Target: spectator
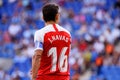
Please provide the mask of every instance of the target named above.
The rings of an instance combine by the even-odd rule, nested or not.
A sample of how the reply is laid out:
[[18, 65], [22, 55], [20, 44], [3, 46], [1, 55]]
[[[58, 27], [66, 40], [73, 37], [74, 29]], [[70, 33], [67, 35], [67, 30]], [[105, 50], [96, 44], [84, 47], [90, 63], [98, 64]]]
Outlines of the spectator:
[[[96, 79], [103, 80], [105, 79], [110, 80], [120, 80], [120, 76], [118, 75], [120, 71], [120, 5], [119, 7], [120, 0], [110, 0], [112, 1], [106, 0], [55, 0], [57, 1], [51, 0], [0, 0], [0, 58], [8, 58], [12, 59], [14, 63], [12, 67], [7, 72], [4, 70], [0, 69], [0, 80], [9, 80], [14, 78], [14, 80], [29, 80], [28, 75], [26, 75], [30, 70], [31, 65], [30, 64], [33, 53], [34, 47], [33, 49], [34, 44], [33, 37], [35, 30], [38, 29], [42, 28], [44, 24], [42, 20], [41, 8], [45, 3], [49, 2], [53, 2], [53, 1], [59, 4], [61, 8], [60, 9], [61, 17], [60, 24], [65, 27], [65, 28], [71, 32], [72, 40], [72, 44], [71, 48], [72, 48], [69, 61], [71, 74], [71, 79], [74, 80], [79, 80], [82, 75], [82, 73], [86, 73], [88, 71], [92, 71], [91, 76], [91, 80], [98, 80]], [[23, 63], [26, 68], [26, 70], [24, 70], [23, 65]], [[4, 74], [6, 76], [3, 78]], [[97, 72], [98, 74], [95, 73]]]

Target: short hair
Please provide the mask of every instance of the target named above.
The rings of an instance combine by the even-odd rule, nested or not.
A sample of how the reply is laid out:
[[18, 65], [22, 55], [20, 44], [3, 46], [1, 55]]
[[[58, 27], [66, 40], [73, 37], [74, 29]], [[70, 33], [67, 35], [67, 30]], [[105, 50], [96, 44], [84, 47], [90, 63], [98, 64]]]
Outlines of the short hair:
[[45, 22], [51, 21], [55, 21], [56, 14], [57, 14], [59, 9], [58, 5], [50, 3], [46, 4], [42, 9], [43, 17]]

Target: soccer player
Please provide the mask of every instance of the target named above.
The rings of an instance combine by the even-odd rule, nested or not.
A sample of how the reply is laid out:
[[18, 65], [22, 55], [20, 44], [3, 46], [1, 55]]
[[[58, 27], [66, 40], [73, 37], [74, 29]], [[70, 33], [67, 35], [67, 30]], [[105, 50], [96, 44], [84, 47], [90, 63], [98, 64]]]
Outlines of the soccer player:
[[42, 8], [43, 18], [45, 22], [45, 27], [44, 27], [41, 29], [36, 31], [34, 36], [35, 46], [36, 47], [34, 52], [35, 52], [33, 57], [32, 60], [32, 80], [69, 80], [69, 74], [70, 76], [69, 70], [68, 59], [70, 51], [71, 43], [71, 38], [70, 34], [67, 30], [63, 28], [59, 25], [58, 24], [59, 19], [60, 15], [59, 12], [59, 8], [56, 4], [52, 4], [51, 3], [47, 4]]

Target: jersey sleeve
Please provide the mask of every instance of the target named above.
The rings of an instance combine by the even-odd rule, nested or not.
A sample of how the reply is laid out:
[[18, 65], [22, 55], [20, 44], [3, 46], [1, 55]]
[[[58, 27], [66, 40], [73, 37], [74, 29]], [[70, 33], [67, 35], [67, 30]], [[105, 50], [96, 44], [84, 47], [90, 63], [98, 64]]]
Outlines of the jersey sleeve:
[[34, 37], [35, 49], [36, 51], [38, 49], [43, 50], [43, 42], [42, 37], [40, 33], [41, 32], [36, 31]]

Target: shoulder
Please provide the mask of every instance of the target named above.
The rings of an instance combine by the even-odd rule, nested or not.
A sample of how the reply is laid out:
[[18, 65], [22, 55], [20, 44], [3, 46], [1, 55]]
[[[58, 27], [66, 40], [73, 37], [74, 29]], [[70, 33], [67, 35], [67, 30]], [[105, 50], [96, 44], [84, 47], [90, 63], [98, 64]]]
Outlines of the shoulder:
[[71, 35], [69, 31], [61, 26], [57, 24], [57, 25], [59, 29], [59, 31], [63, 31], [69, 34], [70, 35]]
[[35, 31], [36, 36], [37, 34], [41, 34], [45, 32], [46, 31], [46, 27], [44, 27], [40, 29]]
[[51, 31], [54, 31], [53, 27], [51, 26], [53, 25], [48, 25], [36, 31], [35, 34], [40, 34], [41, 35]]
[[34, 35], [34, 39], [39, 41], [43, 41], [44, 37], [45, 34], [51, 31], [55, 31], [54, 30], [51, 25], [47, 25], [49, 26], [46, 26], [40, 29], [35, 31]]

